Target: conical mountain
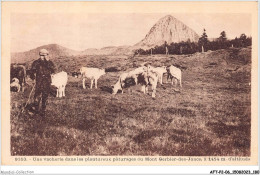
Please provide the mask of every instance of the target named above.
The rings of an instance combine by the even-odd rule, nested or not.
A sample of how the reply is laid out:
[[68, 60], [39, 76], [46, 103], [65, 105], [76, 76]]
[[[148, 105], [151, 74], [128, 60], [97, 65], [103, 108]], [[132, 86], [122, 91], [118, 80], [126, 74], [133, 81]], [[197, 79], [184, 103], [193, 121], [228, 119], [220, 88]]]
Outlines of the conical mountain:
[[148, 34], [146, 35], [144, 39], [135, 45], [133, 46], [136, 48], [141, 48], [146, 49], [161, 45], [165, 43], [165, 41], [169, 44], [173, 42], [178, 43], [183, 41], [185, 42], [186, 41], [197, 42], [199, 38], [199, 35], [194, 31], [186, 25], [177, 19], [170, 15], [167, 15], [159, 20], [150, 30]]

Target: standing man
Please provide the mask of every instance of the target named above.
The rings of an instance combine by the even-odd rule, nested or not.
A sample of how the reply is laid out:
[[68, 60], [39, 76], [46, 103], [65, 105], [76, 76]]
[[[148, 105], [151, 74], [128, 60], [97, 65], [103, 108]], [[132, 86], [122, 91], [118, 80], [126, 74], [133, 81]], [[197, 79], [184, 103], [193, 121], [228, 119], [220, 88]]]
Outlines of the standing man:
[[[52, 75], [55, 71], [55, 67], [52, 61], [49, 60], [49, 52], [45, 49], [41, 49], [39, 53], [40, 57], [39, 59], [35, 60], [32, 64], [31, 70], [32, 75], [32, 79], [34, 80], [36, 74], [36, 82], [34, 98], [34, 102], [36, 106], [36, 108], [35, 110], [43, 117], [45, 117], [46, 104], [48, 96], [50, 92], [51, 82], [51, 73]], [[40, 106], [40, 102], [42, 102], [41, 109]]]

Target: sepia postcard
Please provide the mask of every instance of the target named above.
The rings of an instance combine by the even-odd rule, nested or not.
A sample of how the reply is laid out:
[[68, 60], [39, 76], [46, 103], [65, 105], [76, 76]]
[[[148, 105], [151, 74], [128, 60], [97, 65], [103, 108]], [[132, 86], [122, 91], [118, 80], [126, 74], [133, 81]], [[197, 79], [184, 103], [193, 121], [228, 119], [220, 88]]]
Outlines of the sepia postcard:
[[258, 16], [257, 2], [201, 2], [2, 2], [2, 68], [2, 96], [1, 127], [2, 149], [2, 165], [258, 165], [258, 49]]

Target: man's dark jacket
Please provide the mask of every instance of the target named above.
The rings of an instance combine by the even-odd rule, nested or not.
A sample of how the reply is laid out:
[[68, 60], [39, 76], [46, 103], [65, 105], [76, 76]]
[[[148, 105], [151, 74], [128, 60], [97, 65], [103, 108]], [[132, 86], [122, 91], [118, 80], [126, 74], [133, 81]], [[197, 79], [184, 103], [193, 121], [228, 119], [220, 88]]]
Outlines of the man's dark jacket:
[[35, 79], [34, 74], [36, 74], [36, 87], [40, 88], [41, 89], [49, 88], [49, 87], [51, 84], [51, 73], [52, 75], [55, 71], [55, 67], [52, 61], [43, 60], [39, 58], [39, 59], [34, 61], [32, 64], [31, 71], [32, 75], [32, 79]]

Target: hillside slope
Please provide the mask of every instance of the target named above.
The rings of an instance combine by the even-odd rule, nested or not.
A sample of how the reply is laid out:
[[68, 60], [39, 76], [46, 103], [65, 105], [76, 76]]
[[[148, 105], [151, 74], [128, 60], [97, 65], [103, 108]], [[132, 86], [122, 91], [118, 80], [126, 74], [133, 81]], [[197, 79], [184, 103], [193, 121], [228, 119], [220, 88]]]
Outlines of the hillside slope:
[[14, 63], [23, 63], [31, 61], [36, 59], [39, 58], [39, 51], [44, 48], [45, 50], [46, 48], [49, 52], [49, 56], [54, 59], [61, 56], [71, 56], [78, 55], [81, 53], [78, 51], [72, 50], [65, 47], [61, 46], [57, 44], [50, 44], [48, 45], [40, 46], [40, 47], [24, 52], [11, 53], [11, 62]]

